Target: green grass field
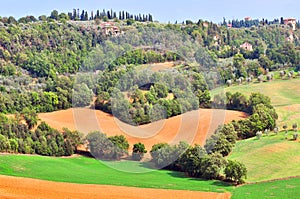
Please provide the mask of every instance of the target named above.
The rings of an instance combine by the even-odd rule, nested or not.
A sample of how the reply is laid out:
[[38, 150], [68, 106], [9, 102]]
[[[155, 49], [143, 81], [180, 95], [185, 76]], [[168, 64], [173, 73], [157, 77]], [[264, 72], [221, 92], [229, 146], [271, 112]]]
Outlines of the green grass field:
[[[52, 181], [77, 183], [82, 184], [100, 184], [137, 187], [185, 190], [190, 190], [212, 192], [230, 192], [235, 188], [226, 183], [218, 181], [209, 181], [198, 179], [186, 178], [183, 173], [161, 170], [155, 170], [147, 169], [143, 163], [129, 161], [115, 162], [111, 162], [104, 164], [94, 159], [85, 157], [67, 158], [58, 158], [37, 156], [15, 155], [0, 155], [0, 174], [5, 175], [40, 179]], [[113, 165], [114, 168], [120, 168], [131, 172], [121, 172], [106, 165]]]
[[[26, 177], [47, 180], [61, 182], [69, 182], [83, 184], [99, 184], [136, 187], [155, 188], [182, 190], [207, 191], [212, 192], [232, 192], [232, 199], [257, 198], [297, 198], [300, 193], [299, 187], [300, 183], [300, 178], [253, 184], [248, 184], [236, 188], [220, 181], [209, 181], [198, 179], [186, 178], [182, 173], [160, 170], [152, 170], [146, 167], [143, 163], [130, 161], [116, 162], [106, 162], [104, 164], [94, 159], [84, 157], [68, 158], [58, 158], [37, 156], [17, 155], [0, 155], [0, 174], [5, 175], [21, 177]], [[112, 164], [114, 168], [117, 168], [131, 172], [124, 172], [111, 168]]]
[[252, 93], [259, 92], [270, 97], [273, 104], [279, 116], [278, 124], [281, 128], [283, 124], [288, 124], [291, 129], [292, 124], [296, 122], [300, 124], [300, 88], [299, 86], [300, 82], [300, 78], [296, 78], [289, 80], [274, 80], [270, 82], [259, 83], [255, 83], [240, 85], [235, 85], [230, 87], [222, 88], [217, 89], [212, 91], [212, 96], [216, 94], [229, 91], [233, 93], [240, 92], [248, 96]]
[[285, 132], [281, 132], [277, 135], [270, 133], [269, 136], [264, 135], [259, 141], [257, 138], [253, 138], [237, 142], [236, 146], [233, 151], [228, 158], [240, 161], [246, 165], [248, 171], [248, 175], [247, 182], [256, 182], [281, 178], [300, 175], [300, 142], [292, 140], [293, 132], [289, 132], [288, 139], [285, 139]]
[[300, 184], [300, 178], [294, 178], [286, 180], [281, 180], [269, 182], [265, 182], [256, 184], [250, 184], [246, 185], [236, 188], [232, 196], [232, 199], [264, 199], [268, 198], [289, 199], [297, 199], [299, 198], [300, 190], [299, 192]]

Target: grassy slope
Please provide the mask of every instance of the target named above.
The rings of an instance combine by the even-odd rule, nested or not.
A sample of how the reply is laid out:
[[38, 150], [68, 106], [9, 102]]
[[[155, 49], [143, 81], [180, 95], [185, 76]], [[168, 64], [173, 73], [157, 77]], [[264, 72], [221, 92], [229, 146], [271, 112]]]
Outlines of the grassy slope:
[[300, 166], [299, 168], [300, 160], [300, 146], [299, 142], [291, 140], [293, 136], [293, 132], [289, 132], [287, 141], [285, 138], [284, 132], [281, 132], [277, 135], [271, 133], [268, 137], [266, 135], [259, 140], [256, 138], [252, 138], [247, 140], [239, 141], [233, 151], [229, 157], [229, 159], [234, 159], [244, 163], [246, 166], [248, 171], [248, 175], [247, 182], [257, 182], [261, 181], [281, 178], [300, 175]]
[[245, 185], [237, 188], [234, 192], [232, 198], [233, 199], [254, 199], [273, 198], [278, 198], [282, 199], [286, 198], [291, 199], [295, 199], [299, 198], [299, 192], [300, 178], [292, 178], [292, 179], [267, 182], [262, 183]]
[[[256, 138], [240, 141], [237, 143], [235, 148], [229, 157], [229, 159], [235, 159], [245, 163], [248, 170], [247, 182], [257, 182], [261, 181], [300, 175], [300, 170], [299, 165], [300, 161], [300, 157], [299, 153], [300, 149], [300, 144], [294, 141], [286, 140], [283, 131], [278, 135], [270, 134], [269, 136], [265, 136], [258, 140]], [[284, 124], [288, 124], [290, 129], [294, 122], [300, 123], [300, 87], [299, 89], [300, 78], [290, 80], [275, 80], [271, 82], [247, 84], [243, 85], [217, 89], [212, 93], [225, 92], [240, 92], [248, 96], [254, 92], [260, 92], [270, 97], [279, 115], [278, 123], [280, 127]], [[299, 194], [300, 177], [287, 180], [281, 180], [269, 182], [263, 182], [255, 184], [248, 184], [234, 189], [233, 195], [232, 199], [253, 198], [299, 198]], [[289, 132], [288, 138], [291, 139], [293, 132]]]
[[290, 127], [294, 122], [300, 123], [300, 88], [299, 86], [300, 82], [300, 78], [296, 78], [289, 80], [274, 80], [270, 82], [258, 83], [254, 83], [228, 87], [224, 88], [220, 88], [213, 91], [212, 94], [229, 91], [233, 93], [236, 92], [240, 92], [248, 96], [254, 92], [260, 92], [270, 97], [273, 105], [274, 105], [279, 116], [278, 124], [281, 126], [286, 123]]
[[[68, 182], [88, 184], [101, 184], [138, 187], [186, 190], [206, 191], [213, 192], [225, 192], [232, 191], [233, 187], [225, 183], [217, 181], [208, 181], [196, 179], [186, 178], [183, 173], [162, 170], [156, 171], [143, 167], [142, 163], [129, 161], [119, 162], [110, 162], [105, 165], [94, 159], [82, 157], [72, 158], [56, 158], [36, 156], [12, 155], [0, 155], [0, 174], [14, 176], [34, 178], [53, 181]], [[130, 173], [117, 170], [107, 166], [107, 164], [113, 164], [115, 168], [120, 168], [123, 170], [134, 172], [144, 172], [142, 173]]]

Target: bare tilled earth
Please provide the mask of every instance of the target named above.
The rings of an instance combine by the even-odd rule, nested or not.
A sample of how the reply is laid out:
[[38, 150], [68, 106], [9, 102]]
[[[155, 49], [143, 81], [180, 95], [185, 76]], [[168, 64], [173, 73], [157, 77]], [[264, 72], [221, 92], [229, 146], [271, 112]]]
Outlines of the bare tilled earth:
[[51, 182], [39, 180], [13, 177], [0, 176], [0, 198], [3, 199], [69, 199], [117, 199], [121, 198], [126, 199], [148, 199], [153, 198], [157, 199], [176, 198], [186, 198], [209, 199], [226, 199], [230, 198], [230, 193], [220, 193], [202, 192], [190, 191], [174, 190], [152, 189], [128, 187], [101, 185], [87, 185], [67, 183]]
[[136, 127], [137, 126], [131, 126], [120, 121], [108, 114], [101, 111], [84, 108], [77, 108], [75, 109], [71, 109], [49, 113], [43, 113], [39, 114], [39, 118], [47, 123], [54, 128], [59, 129], [66, 127], [72, 130], [78, 130], [82, 132], [87, 133], [98, 130], [105, 133], [109, 136], [118, 135], [124, 135], [131, 146], [137, 142], [141, 142], [145, 144], [147, 150], [149, 151], [154, 144], [165, 142], [171, 144], [177, 143], [180, 141], [185, 141], [191, 144], [198, 144], [203, 145], [207, 137], [209, 137], [220, 124], [227, 123], [233, 120], [237, 120], [245, 118], [247, 115], [243, 112], [208, 109], [203, 109], [186, 113], [182, 115], [149, 124]]

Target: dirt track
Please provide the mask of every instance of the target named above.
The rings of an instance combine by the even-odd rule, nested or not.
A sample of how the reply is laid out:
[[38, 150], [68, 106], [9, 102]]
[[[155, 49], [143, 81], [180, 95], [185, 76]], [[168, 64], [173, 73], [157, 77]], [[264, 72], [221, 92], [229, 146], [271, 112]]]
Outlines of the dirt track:
[[110, 115], [101, 111], [82, 108], [77, 109], [72, 109], [48, 113], [43, 113], [39, 114], [39, 118], [47, 123], [54, 128], [61, 129], [65, 126], [71, 130], [78, 130], [85, 133], [93, 131], [99, 130], [105, 133], [109, 136], [116, 135], [124, 135], [127, 139], [131, 146], [135, 143], [140, 142], [144, 143], [147, 149], [150, 150], [152, 146], [157, 143], [166, 142], [170, 144], [177, 143], [180, 141], [185, 141], [191, 144], [197, 143], [198, 144], [203, 145], [207, 137], [211, 135], [218, 126], [218, 125], [232, 121], [242, 119], [246, 117], [245, 113], [234, 111], [207, 109], [201, 109], [198, 111], [189, 112], [182, 115], [138, 127], [134, 127], [121, 122]]
[[153, 198], [157, 199], [176, 198], [186, 198], [209, 199], [226, 199], [230, 198], [230, 194], [226, 193], [222, 194], [218, 193], [202, 192], [188, 191], [174, 190], [152, 189], [139, 188], [127, 187], [109, 186], [105, 185], [86, 185], [66, 183], [51, 182], [39, 180], [22, 178], [10, 177], [4, 176], [0, 176], [0, 198], [3, 199], [73, 199], [103, 199], [101, 198], [110, 199], [117, 199], [121, 198], [126, 199], [148, 199]]

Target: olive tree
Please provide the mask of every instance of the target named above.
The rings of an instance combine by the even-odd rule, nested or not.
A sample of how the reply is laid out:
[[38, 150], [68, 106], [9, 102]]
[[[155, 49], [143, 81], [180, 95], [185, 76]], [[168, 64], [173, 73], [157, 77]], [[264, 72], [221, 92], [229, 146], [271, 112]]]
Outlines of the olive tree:
[[279, 131], [279, 127], [277, 125], [274, 129], [274, 133], [277, 135]]
[[287, 134], [287, 128], [288, 128], [286, 123], [285, 125], [284, 123], [283, 128]]
[[298, 127], [297, 123], [296, 123], [292, 125], [293, 130], [296, 132], [297, 132], [298, 128]]
[[259, 130], [256, 134], [257, 139], [259, 140], [262, 136], [262, 132], [260, 131]]

